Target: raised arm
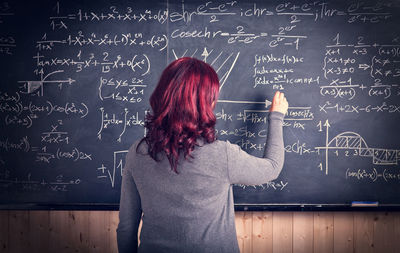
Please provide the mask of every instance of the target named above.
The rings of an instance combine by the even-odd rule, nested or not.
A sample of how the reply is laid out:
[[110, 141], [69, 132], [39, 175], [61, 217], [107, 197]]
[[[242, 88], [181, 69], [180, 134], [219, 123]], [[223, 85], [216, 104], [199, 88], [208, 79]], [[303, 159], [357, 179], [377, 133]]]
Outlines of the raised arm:
[[228, 173], [230, 183], [234, 184], [257, 185], [266, 183], [275, 179], [278, 177], [282, 169], [284, 161], [284, 154], [283, 133], [282, 129], [283, 125], [283, 120], [288, 108], [288, 103], [283, 93], [277, 92], [274, 97], [270, 110], [269, 119], [269, 128], [263, 158], [255, 157], [240, 149], [238, 145], [227, 143]]

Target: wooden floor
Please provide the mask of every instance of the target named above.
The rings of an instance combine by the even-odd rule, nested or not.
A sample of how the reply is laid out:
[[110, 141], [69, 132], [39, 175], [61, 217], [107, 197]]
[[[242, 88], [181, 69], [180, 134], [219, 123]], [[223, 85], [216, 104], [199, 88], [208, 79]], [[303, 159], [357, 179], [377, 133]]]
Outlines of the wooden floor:
[[[311, 253], [315, 252], [328, 253], [343, 253], [347, 252], [372, 253], [400, 253], [400, 212], [394, 212], [255, 212], [236, 212], [237, 235], [240, 248], [242, 253], [248, 252], [297, 253]], [[95, 252], [117, 252], [116, 237], [115, 229], [118, 223], [118, 212], [114, 211], [0, 211], [0, 252]]]

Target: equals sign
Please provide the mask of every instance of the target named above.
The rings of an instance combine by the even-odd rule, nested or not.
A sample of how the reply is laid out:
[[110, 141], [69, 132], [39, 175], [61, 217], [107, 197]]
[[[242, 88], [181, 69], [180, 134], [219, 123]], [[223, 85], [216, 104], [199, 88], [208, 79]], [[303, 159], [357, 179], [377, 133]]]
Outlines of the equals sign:
[[263, 37], [268, 36], [268, 33], [260, 33], [260, 36]]
[[74, 14], [69, 14], [68, 17], [68, 19], [76, 19], [76, 15]]
[[230, 36], [230, 34], [228, 33], [221, 33], [221, 36]]

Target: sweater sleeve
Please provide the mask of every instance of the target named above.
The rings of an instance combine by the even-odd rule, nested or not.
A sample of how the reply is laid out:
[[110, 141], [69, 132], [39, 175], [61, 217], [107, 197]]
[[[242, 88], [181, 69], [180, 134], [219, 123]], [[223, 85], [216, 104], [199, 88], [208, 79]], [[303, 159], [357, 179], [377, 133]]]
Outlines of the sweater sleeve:
[[136, 152], [136, 149], [131, 148], [128, 153], [126, 157], [126, 163], [123, 170], [121, 192], [120, 204], [119, 211], [119, 222], [117, 230], [117, 237], [118, 249], [119, 253], [132, 252], [137, 252], [138, 242], [138, 229], [142, 213], [140, 196], [136, 187], [132, 174], [132, 169], [130, 156], [132, 152]]
[[231, 184], [257, 185], [266, 183], [275, 179], [278, 177], [283, 167], [284, 157], [283, 130], [282, 131], [284, 114], [279, 112], [270, 112], [269, 117], [269, 128], [263, 158], [253, 156], [242, 150], [238, 145], [227, 143], [228, 176]]

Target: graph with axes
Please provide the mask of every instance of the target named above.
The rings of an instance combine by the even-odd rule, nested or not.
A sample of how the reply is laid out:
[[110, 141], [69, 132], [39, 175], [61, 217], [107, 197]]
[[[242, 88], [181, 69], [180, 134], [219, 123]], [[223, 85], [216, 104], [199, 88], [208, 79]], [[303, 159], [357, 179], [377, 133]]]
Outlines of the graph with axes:
[[[375, 148], [369, 147], [367, 143], [364, 138], [355, 132], [349, 131], [343, 132], [337, 135], [333, 138], [329, 140], [329, 129], [331, 126], [327, 119], [323, 126], [326, 128], [325, 138], [326, 141], [325, 146], [315, 147], [317, 151], [324, 150], [325, 152], [325, 174], [328, 175], [329, 167], [329, 150], [340, 150], [353, 151], [352, 155], [362, 157], [372, 157], [372, 164], [377, 165], [398, 165], [400, 158], [400, 149], [395, 149]], [[320, 167], [322, 171], [322, 163]]]
[[18, 83], [22, 83], [24, 85], [20, 88], [23, 88], [23, 93], [27, 93], [30, 94], [35, 92], [38, 91], [37, 94], [39, 96], [44, 96], [44, 84], [55, 84], [59, 86], [60, 87], [64, 84], [68, 84], [70, 85], [76, 81], [70, 78], [59, 80], [49, 80], [49, 77], [55, 74], [64, 72], [64, 70], [58, 70], [50, 73], [44, 76], [43, 72], [41, 75], [40, 80], [30, 80], [18, 81]]

